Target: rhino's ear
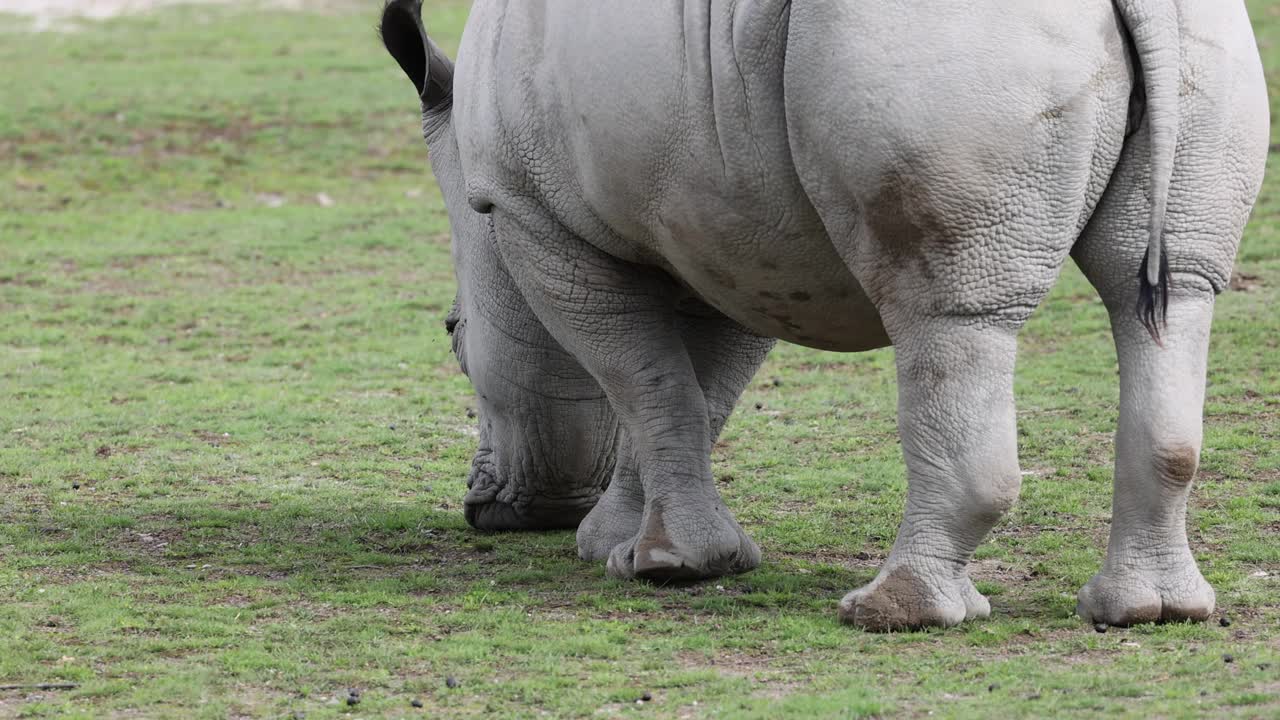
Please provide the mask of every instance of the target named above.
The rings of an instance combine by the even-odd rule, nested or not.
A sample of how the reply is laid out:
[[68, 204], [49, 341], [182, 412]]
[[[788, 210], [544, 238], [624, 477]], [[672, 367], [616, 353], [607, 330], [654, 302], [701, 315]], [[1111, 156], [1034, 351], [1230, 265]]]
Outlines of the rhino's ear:
[[380, 32], [384, 45], [413, 83], [425, 107], [431, 109], [449, 101], [452, 94], [453, 65], [446, 55], [429, 39], [421, 19], [421, 0], [389, 0], [385, 7], [380, 26]]

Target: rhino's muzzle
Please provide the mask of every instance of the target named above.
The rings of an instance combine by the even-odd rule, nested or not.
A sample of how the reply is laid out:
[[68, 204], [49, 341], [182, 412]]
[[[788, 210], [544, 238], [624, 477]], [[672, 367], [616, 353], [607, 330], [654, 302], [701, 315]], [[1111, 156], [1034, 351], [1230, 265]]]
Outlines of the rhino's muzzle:
[[544, 491], [520, 492], [530, 487], [548, 486], [544, 483], [527, 484], [528, 479], [504, 478], [492, 462], [493, 454], [481, 448], [474, 459], [467, 483], [469, 490], [464, 499], [464, 512], [467, 522], [477, 529], [488, 531], [574, 529], [596, 504], [603, 490], [600, 482], [576, 483], [553, 483], [549, 486], [563, 488], [562, 493], [551, 493]]
[[464, 514], [468, 523], [476, 529], [490, 531], [575, 529], [597, 502], [599, 493], [588, 497], [544, 499], [527, 504], [511, 503], [496, 499], [471, 501], [470, 494], [464, 502]]

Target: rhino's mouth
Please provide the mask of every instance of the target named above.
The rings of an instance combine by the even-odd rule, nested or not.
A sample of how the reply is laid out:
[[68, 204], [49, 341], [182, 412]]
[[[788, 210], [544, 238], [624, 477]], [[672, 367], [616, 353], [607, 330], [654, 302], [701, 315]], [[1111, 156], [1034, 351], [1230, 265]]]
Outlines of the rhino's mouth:
[[445, 319], [444, 324], [446, 332], [451, 337], [451, 348], [462, 372], [469, 377], [466, 361], [464, 340], [466, 322], [461, 309], [460, 300], [455, 296], [452, 306]]
[[468, 523], [477, 529], [489, 531], [532, 530], [575, 528], [597, 502], [601, 491], [597, 489], [569, 494], [555, 494], [519, 492], [528, 485], [515, 478], [503, 478], [494, 462], [492, 450], [482, 448], [474, 458], [467, 482], [469, 490], [464, 499], [464, 514]]
[[468, 492], [464, 500], [465, 504], [481, 504], [493, 501], [503, 486], [499, 481], [496, 467], [493, 461], [493, 453], [491, 449], [481, 447], [477, 451], [473, 459], [467, 482]]

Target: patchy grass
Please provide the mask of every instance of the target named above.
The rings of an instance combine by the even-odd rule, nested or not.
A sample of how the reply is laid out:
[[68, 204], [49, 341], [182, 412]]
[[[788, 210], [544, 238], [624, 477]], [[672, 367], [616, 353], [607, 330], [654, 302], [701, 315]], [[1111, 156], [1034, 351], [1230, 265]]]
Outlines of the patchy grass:
[[[994, 618], [946, 631], [872, 636], [836, 625], [834, 601], [871, 577], [891, 543], [906, 489], [895, 434], [891, 352], [847, 356], [781, 346], [751, 387], [714, 455], [722, 493], [767, 554], [759, 572], [686, 588], [617, 583], [575, 557], [572, 533], [477, 535], [461, 521], [462, 482], [474, 443], [466, 415], [471, 390], [454, 366], [440, 322], [453, 293], [445, 215], [426, 170], [413, 95], [372, 34], [375, 8], [318, 12], [182, 8], [92, 25], [74, 34], [22, 34], [19, 19], [0, 19], [0, 426], [0, 685], [69, 682], [74, 690], [0, 690], [0, 716], [163, 717], [685, 717], [1052, 716], [1273, 717], [1280, 713], [1280, 380], [1275, 363], [1280, 326], [1280, 180], [1269, 180], [1240, 254], [1239, 291], [1221, 298], [1212, 353], [1203, 466], [1189, 516], [1193, 546], [1229, 621], [1094, 632], [1072, 616], [1075, 593], [1102, 561], [1109, 507], [1117, 371], [1104, 312], [1074, 267], [1026, 330], [1017, 383], [1025, 486], [1020, 503], [980, 549], [973, 573], [994, 602]], [[1251, 2], [1269, 68], [1280, 79], [1280, 5]], [[449, 47], [457, 42], [467, 3], [429, 2], [430, 28]]]

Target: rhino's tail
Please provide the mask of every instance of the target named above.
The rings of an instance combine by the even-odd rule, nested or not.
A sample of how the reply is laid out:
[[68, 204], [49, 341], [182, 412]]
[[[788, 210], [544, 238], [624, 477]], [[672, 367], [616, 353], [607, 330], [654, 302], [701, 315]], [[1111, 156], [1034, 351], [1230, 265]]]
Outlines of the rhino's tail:
[[1180, 44], [1178, 11], [1175, 0], [1113, 0], [1133, 40], [1141, 70], [1146, 98], [1146, 110], [1150, 147], [1150, 209], [1148, 246], [1138, 273], [1140, 286], [1137, 312], [1142, 323], [1156, 342], [1160, 343], [1160, 332], [1167, 319], [1170, 281], [1168, 262], [1163, 243], [1163, 234], [1169, 190], [1174, 167], [1179, 127]]

